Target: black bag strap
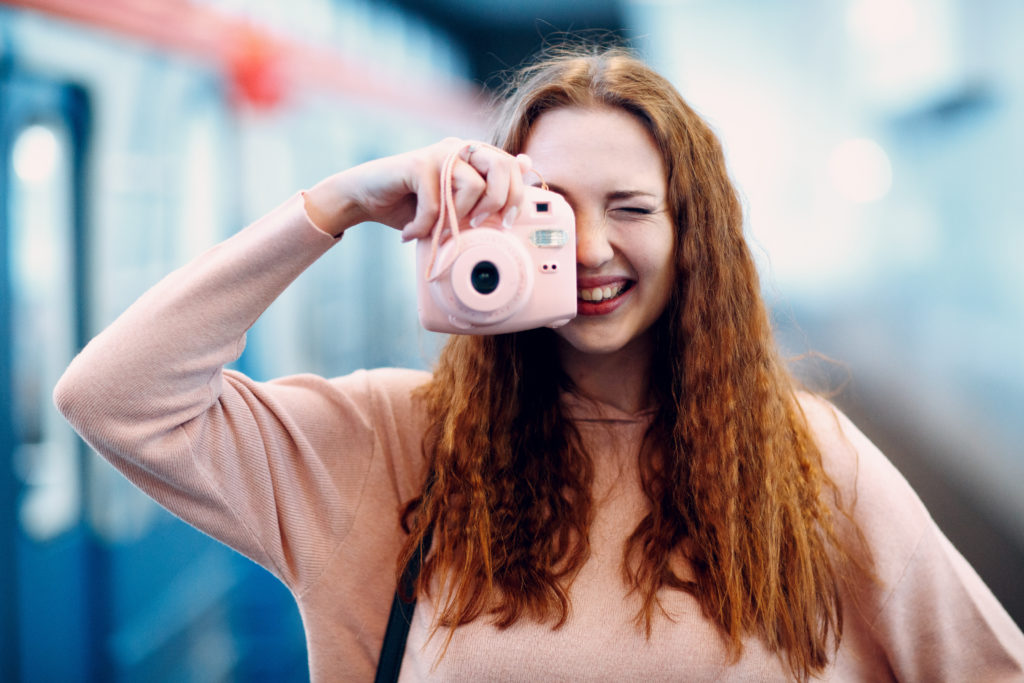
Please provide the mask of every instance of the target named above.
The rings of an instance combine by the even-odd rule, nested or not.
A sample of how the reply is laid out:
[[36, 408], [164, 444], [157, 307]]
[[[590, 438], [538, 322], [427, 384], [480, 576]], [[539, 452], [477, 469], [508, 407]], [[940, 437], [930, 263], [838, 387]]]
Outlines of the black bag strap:
[[[416, 552], [405, 567], [393, 599], [375, 678], [375, 683], [397, 683], [416, 602], [414, 588], [420, 571], [424, 552], [430, 548], [433, 528], [427, 530]], [[412, 596], [409, 603], [402, 599], [403, 587], [405, 594]]]

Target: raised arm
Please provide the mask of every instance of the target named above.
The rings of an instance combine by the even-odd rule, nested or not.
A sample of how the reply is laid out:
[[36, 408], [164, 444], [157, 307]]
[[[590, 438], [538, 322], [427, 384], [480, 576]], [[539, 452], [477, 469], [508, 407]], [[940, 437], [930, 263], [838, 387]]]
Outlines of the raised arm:
[[[438, 173], [444, 158], [464, 143], [447, 139], [437, 145], [358, 166], [327, 178], [156, 284], [77, 356], [54, 391], [57, 406], [90, 444], [148, 494], [182, 518], [262, 563], [296, 589], [315, 575], [326, 551], [344, 540], [372, 461], [398, 438], [413, 439], [415, 429], [395, 436], [383, 433], [380, 424], [400, 424], [380, 412], [411, 412], [409, 391], [426, 377], [418, 372], [381, 374], [362, 373], [332, 381], [306, 375], [262, 384], [222, 368], [243, 352], [246, 331], [271, 302], [306, 268], [334, 244], [347, 228], [370, 219], [402, 229], [407, 239], [428, 235], [436, 217]], [[454, 189], [460, 217], [505, 210], [519, 202], [522, 162], [489, 147], [457, 165]]]

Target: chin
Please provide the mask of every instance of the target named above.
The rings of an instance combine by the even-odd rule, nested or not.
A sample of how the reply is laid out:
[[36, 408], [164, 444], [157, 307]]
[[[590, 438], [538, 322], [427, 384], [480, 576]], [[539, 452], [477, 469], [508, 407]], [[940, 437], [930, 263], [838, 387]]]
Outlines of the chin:
[[604, 355], [616, 353], [628, 345], [630, 340], [621, 338], [618, 334], [597, 328], [591, 329], [584, 329], [574, 321], [555, 331], [562, 344], [578, 353], [597, 355]]
[[628, 316], [616, 321], [600, 317], [578, 317], [554, 331], [566, 349], [577, 353], [593, 355], [606, 355], [624, 352], [648, 354], [652, 352], [653, 336], [657, 320], [638, 319]]

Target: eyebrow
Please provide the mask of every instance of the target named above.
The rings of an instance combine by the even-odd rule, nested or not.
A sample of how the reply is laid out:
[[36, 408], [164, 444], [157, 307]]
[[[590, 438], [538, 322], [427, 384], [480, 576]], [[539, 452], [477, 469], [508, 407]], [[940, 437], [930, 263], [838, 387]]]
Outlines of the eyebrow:
[[626, 199], [641, 197], [656, 199], [658, 196], [652, 193], [640, 190], [622, 190], [620, 191], [614, 191], [607, 194], [606, 198], [611, 200]]
[[[608, 200], [617, 200], [630, 199], [638, 197], [642, 197], [654, 199], [658, 199], [657, 195], [653, 193], [641, 190], [616, 190], [606, 194], [605, 198]], [[570, 194], [563, 188], [554, 184], [548, 183], [548, 189], [569, 198]]]

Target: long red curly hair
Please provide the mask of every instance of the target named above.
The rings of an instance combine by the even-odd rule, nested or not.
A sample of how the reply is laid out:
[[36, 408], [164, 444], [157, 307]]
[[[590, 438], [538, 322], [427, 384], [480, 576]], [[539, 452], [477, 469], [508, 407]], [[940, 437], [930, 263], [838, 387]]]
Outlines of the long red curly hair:
[[[636, 625], [650, 634], [664, 588], [690, 592], [740, 656], [743, 636], [755, 634], [782, 657], [797, 680], [823, 671], [842, 633], [841, 570], [847, 563], [863, 563], [839, 541], [828, 493], [836, 494], [796, 398], [795, 383], [777, 353], [755, 266], [743, 236], [741, 208], [716, 136], [667, 81], [625, 50], [591, 48], [547, 55], [512, 82], [500, 111], [495, 143], [514, 155], [522, 150], [533, 125], [545, 112], [561, 107], [618, 107], [634, 115], [650, 133], [662, 155], [667, 177], [667, 201], [676, 226], [675, 253], [678, 274], [668, 306], [657, 323], [650, 385], [659, 408], [641, 450], [642, 486], [651, 506], [623, 549], [623, 579], [642, 599]], [[409, 532], [398, 566], [401, 572], [432, 526], [434, 548], [424, 560], [416, 591], [439, 583], [438, 626], [459, 626], [487, 614], [502, 628], [524, 617], [564, 624], [569, 614], [568, 586], [589, 556], [588, 531], [593, 514], [592, 464], [558, 398], [573, 386], [558, 363], [553, 332], [545, 329], [496, 336], [452, 336], [424, 392], [432, 425], [424, 444], [430, 463], [424, 492], [406, 505], [404, 518]], [[691, 563], [695, 578], [686, 581], [671, 569], [680, 552]]]

